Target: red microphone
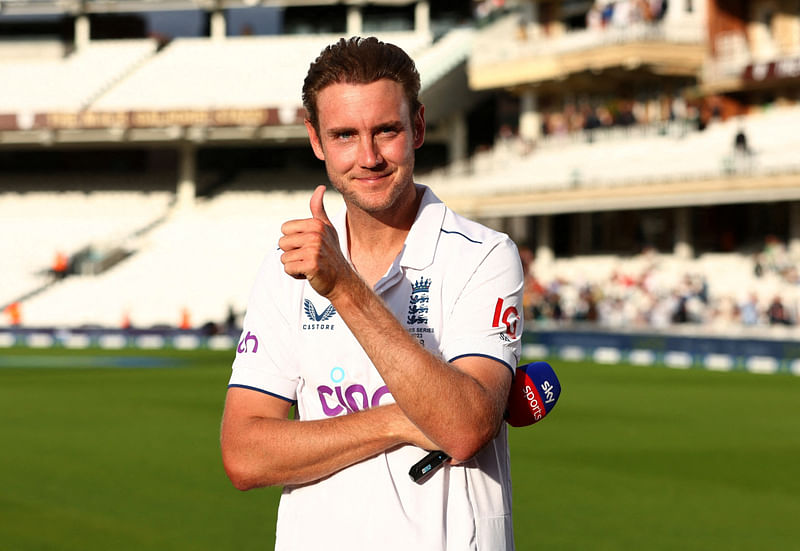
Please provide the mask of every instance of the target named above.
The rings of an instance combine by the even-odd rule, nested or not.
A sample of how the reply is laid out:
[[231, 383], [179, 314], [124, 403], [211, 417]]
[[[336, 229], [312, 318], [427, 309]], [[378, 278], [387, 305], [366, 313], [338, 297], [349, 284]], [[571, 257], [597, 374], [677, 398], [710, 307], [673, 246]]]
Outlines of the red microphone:
[[528, 426], [536, 423], [545, 417], [554, 407], [561, 393], [561, 385], [553, 369], [547, 362], [539, 361], [517, 367], [515, 375], [510, 392], [505, 418], [509, 425], [516, 427]]

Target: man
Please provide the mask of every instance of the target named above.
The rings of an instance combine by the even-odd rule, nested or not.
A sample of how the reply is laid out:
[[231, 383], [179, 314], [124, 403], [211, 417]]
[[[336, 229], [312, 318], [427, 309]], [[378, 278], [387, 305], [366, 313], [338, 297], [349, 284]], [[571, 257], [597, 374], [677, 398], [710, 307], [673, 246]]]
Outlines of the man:
[[[453, 214], [426, 188], [413, 181], [414, 155], [425, 139], [424, 107], [418, 102], [419, 76], [412, 61], [400, 48], [371, 39], [352, 38], [327, 47], [311, 66], [303, 90], [307, 129], [314, 154], [325, 163], [330, 182], [344, 197], [346, 212], [331, 220], [324, 209], [324, 186], [317, 187], [310, 200], [310, 218], [285, 222], [276, 252], [266, 257], [252, 292], [228, 390], [221, 432], [223, 463], [232, 482], [238, 489], [284, 484], [278, 518], [276, 549], [513, 550], [509, 465], [504, 410], [520, 350], [522, 273], [518, 252], [508, 237]], [[421, 485], [411, 480], [408, 469], [432, 449], [443, 450], [454, 459]], [[298, 420], [289, 420], [290, 408], [296, 404]]]

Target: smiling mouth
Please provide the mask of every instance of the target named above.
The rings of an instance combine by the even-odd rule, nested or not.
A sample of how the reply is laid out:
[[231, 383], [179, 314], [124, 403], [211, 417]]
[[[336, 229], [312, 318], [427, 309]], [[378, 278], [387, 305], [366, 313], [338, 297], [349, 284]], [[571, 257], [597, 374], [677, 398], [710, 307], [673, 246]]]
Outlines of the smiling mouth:
[[380, 175], [372, 174], [368, 174], [370, 175], [356, 176], [355, 179], [361, 181], [378, 181], [386, 178], [391, 174], [378, 174]]

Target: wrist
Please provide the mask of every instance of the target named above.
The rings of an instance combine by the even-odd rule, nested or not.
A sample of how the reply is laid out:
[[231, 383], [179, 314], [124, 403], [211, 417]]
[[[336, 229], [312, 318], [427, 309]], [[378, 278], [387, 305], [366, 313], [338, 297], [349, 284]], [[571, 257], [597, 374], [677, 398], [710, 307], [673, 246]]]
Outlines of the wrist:
[[382, 418], [379, 422], [382, 432], [382, 436], [389, 445], [393, 446], [410, 443], [411, 442], [410, 431], [413, 426], [406, 416], [395, 402], [393, 403], [377, 407]]
[[347, 308], [352, 304], [357, 304], [363, 301], [364, 294], [371, 291], [357, 272], [350, 268], [340, 276], [336, 284], [327, 295], [328, 300], [334, 305], [339, 312]]

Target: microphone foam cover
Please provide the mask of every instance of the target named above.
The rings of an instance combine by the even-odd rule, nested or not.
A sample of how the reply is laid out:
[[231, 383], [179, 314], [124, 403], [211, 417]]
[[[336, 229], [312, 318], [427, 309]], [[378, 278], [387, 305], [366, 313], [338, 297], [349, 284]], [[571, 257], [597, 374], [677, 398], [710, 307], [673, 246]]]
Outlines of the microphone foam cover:
[[561, 385], [553, 369], [547, 362], [539, 361], [517, 367], [509, 396], [506, 420], [511, 426], [518, 427], [531, 425], [543, 419], [554, 407], [561, 393]]

